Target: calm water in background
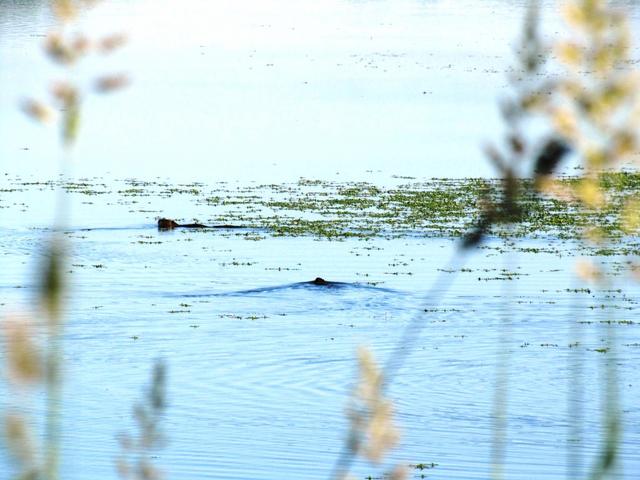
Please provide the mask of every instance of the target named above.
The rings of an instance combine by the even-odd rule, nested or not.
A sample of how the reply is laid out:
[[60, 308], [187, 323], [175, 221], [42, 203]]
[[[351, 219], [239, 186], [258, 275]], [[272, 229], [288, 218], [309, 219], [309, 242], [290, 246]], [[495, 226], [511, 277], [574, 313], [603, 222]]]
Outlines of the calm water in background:
[[[125, 71], [132, 76], [132, 87], [109, 98], [89, 95], [85, 100], [82, 130], [76, 150], [76, 173], [82, 177], [110, 172], [118, 176], [151, 177], [204, 181], [233, 180], [285, 181], [301, 176], [358, 180], [367, 170], [380, 173], [380, 178], [393, 174], [431, 177], [482, 176], [494, 174], [479, 148], [503, 131], [495, 102], [504, 93], [526, 2], [497, 0], [417, 1], [275, 0], [263, 1], [153, 0], [129, 1], [110, 1], [86, 16], [83, 29], [94, 36], [123, 31], [130, 36], [130, 45], [112, 56], [84, 61], [74, 73], [85, 88], [96, 74]], [[54, 21], [41, 1], [17, 0], [0, 4], [0, 155], [3, 171], [56, 175], [57, 137], [53, 129], [45, 130], [29, 122], [16, 107], [27, 95], [46, 100], [49, 83], [65, 75], [44, 58], [41, 46]], [[554, 2], [544, 1], [544, 33], [550, 40], [560, 29]], [[637, 2], [622, 2], [630, 9], [632, 23], [640, 25]]]
[[[157, 460], [172, 478], [326, 478], [344, 437], [346, 395], [354, 377], [356, 346], [369, 344], [382, 361], [409, 320], [421, 314], [426, 325], [415, 351], [391, 389], [403, 433], [401, 446], [391, 459], [411, 463], [438, 463], [432, 478], [489, 478], [492, 413], [497, 353], [509, 351], [511, 368], [506, 472], [508, 478], [563, 478], [566, 467], [568, 397], [575, 317], [596, 323], [582, 325], [580, 357], [585, 373], [584, 434], [578, 446], [587, 467], [600, 444], [601, 371], [603, 326], [597, 322], [611, 318], [637, 321], [637, 288], [627, 285], [609, 301], [602, 292], [570, 294], [564, 289], [585, 286], [572, 277], [576, 257], [541, 254], [506, 257], [485, 249], [473, 256], [439, 306], [424, 295], [453, 251], [451, 240], [421, 238], [336, 242], [302, 238], [267, 238], [258, 242], [222, 232], [156, 232], [153, 221], [157, 215], [209, 219], [218, 215], [193, 195], [127, 194], [122, 177], [204, 180], [204, 190], [215, 190], [213, 183], [224, 178], [240, 189], [257, 182], [310, 178], [368, 180], [391, 186], [393, 174], [430, 177], [492, 174], [477, 146], [501, 131], [494, 100], [505, 87], [512, 42], [520, 26], [524, 2], [329, 1], [325, 2], [161, 2], [111, 2], [86, 20], [90, 32], [130, 31], [132, 42], [125, 50], [103, 62], [90, 62], [76, 73], [82, 82], [96, 72], [123, 69], [132, 73], [134, 86], [114, 97], [89, 97], [74, 172], [104, 186], [105, 195], [71, 194], [71, 296], [65, 338], [64, 479], [115, 478], [116, 434], [132, 429], [131, 406], [140, 399], [153, 359], [164, 358], [169, 366], [169, 404], [165, 426], [169, 442]], [[40, 44], [52, 21], [41, 2], [3, 2], [0, 8], [0, 144], [1, 171], [0, 284], [2, 316], [32, 311], [41, 249], [50, 224], [56, 197], [48, 186], [23, 184], [56, 176], [56, 134], [28, 123], [14, 108], [24, 94], [44, 96], [47, 80], [61, 74], [40, 55]], [[625, 416], [620, 478], [636, 478], [640, 472], [639, 341], [638, 324], [618, 326], [617, 358]], [[353, 287], [331, 290], [291, 286], [317, 276], [353, 283]], [[505, 346], [499, 343], [506, 306], [512, 333]], [[510, 282], [492, 280], [503, 268], [522, 274]], [[357, 465], [358, 477], [381, 472], [370, 465]], [[3, 452], [0, 475], [4, 479], [8, 464]], [[39, 399], [22, 407], [38, 412]], [[362, 286], [366, 281], [381, 282], [378, 289]], [[637, 24], [638, 10], [632, 2], [632, 20]], [[608, 301], [616, 308], [593, 309]], [[0, 406], [11, 400], [2, 392]]]

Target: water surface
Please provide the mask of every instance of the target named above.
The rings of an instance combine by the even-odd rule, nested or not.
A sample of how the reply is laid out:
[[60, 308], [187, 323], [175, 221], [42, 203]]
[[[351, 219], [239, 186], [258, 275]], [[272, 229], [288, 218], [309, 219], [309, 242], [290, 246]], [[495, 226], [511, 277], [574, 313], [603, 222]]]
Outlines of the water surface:
[[[355, 354], [359, 345], [368, 345], [382, 362], [395, 347], [404, 326], [416, 319], [424, 325], [409, 356], [390, 389], [402, 431], [402, 443], [383, 467], [356, 464], [357, 477], [380, 474], [396, 461], [414, 464], [435, 462], [432, 478], [488, 478], [491, 470], [492, 412], [498, 358], [509, 356], [507, 453], [505, 469], [509, 478], [565, 478], [568, 447], [584, 456], [580, 468], [588, 468], [601, 443], [602, 359], [612, 354], [619, 369], [624, 432], [620, 452], [622, 463], [615, 478], [634, 478], [640, 467], [637, 451], [640, 444], [637, 362], [640, 358], [637, 308], [638, 290], [625, 276], [614, 280], [621, 291], [588, 290], [573, 276], [576, 258], [570, 241], [521, 240], [523, 247], [555, 245], [558, 253], [503, 254], [500, 240], [494, 240], [452, 270], [447, 262], [456, 245], [451, 239], [419, 235], [334, 241], [310, 237], [276, 237], [264, 230], [257, 239], [243, 231], [201, 230], [156, 231], [154, 218], [173, 209], [207, 220], [213, 212], [201, 199], [220, 187], [200, 185], [200, 194], [177, 193], [178, 185], [161, 187], [175, 193], [160, 195], [151, 187], [139, 187], [135, 195], [127, 188], [132, 183], [100, 178], [88, 182], [87, 192], [106, 190], [103, 194], [69, 191], [74, 219], [66, 234], [72, 247], [69, 265], [70, 296], [64, 337], [65, 391], [64, 397], [63, 478], [116, 478], [114, 463], [119, 451], [117, 434], [132, 430], [131, 406], [141, 398], [154, 359], [163, 358], [169, 366], [168, 409], [163, 424], [169, 443], [155, 458], [171, 478], [327, 478], [347, 430], [345, 407], [356, 369]], [[44, 215], [56, 194], [52, 184], [31, 184], [13, 176], [2, 183], [3, 226], [0, 247], [3, 253], [0, 281], [2, 315], [33, 312], [41, 248], [51, 234]], [[576, 362], [582, 367], [582, 436], [576, 441], [569, 437]], [[617, 322], [615, 350], [600, 354], [608, 320]], [[454, 275], [452, 290], [425, 295], [432, 284]], [[342, 283], [336, 288], [305, 284], [318, 276]], [[21, 406], [38, 414], [37, 394], [34, 403]], [[12, 401], [3, 388], [0, 405]]]
[[[405, 364], [389, 390], [402, 431], [402, 443], [383, 466], [356, 464], [356, 477], [379, 476], [395, 462], [436, 464], [429, 477], [453, 479], [490, 478], [493, 411], [498, 359], [505, 355], [509, 366], [505, 478], [566, 478], [569, 448], [582, 459], [572, 470], [585, 473], [602, 443], [602, 358], [614, 358], [619, 369], [623, 432], [617, 478], [636, 479], [640, 470], [638, 287], [625, 276], [616, 277], [613, 291], [589, 290], [575, 276], [574, 244], [552, 238], [522, 239], [520, 245], [548, 252], [505, 254], [497, 238], [452, 270], [448, 261], [456, 248], [454, 240], [423, 234], [331, 241], [310, 236], [279, 237], [266, 230], [157, 232], [157, 216], [213, 222], [233, 212], [252, 208], [206, 201], [228, 190], [285, 198], [300, 176], [340, 182], [357, 178], [389, 189], [405, 181], [395, 176], [432, 177], [488, 176], [494, 174], [477, 146], [502, 132], [495, 101], [504, 91], [525, 1], [219, 1], [110, 1], [87, 16], [85, 26], [91, 34], [128, 31], [131, 45], [107, 60], [91, 60], [74, 72], [84, 85], [99, 72], [124, 70], [132, 74], [133, 86], [113, 97], [87, 97], [73, 172], [78, 183], [66, 194], [71, 205], [66, 234], [71, 246], [68, 265], [69, 293], [64, 340], [63, 479], [116, 478], [117, 435], [135, 428], [130, 409], [141, 398], [154, 360], [162, 357], [169, 367], [169, 407], [162, 423], [169, 443], [153, 458], [173, 479], [326, 479], [345, 439], [347, 395], [355, 377], [357, 347], [368, 344], [381, 362], [388, 358], [406, 324], [418, 320], [423, 327]], [[21, 0], [0, 5], [0, 316], [37, 316], [37, 276], [55, 213], [58, 140], [55, 133], [29, 123], [16, 108], [24, 96], [45, 98], [48, 83], [62, 74], [42, 56], [41, 43], [54, 22], [42, 2]], [[36, 392], [29, 401], [11, 395], [3, 379], [0, 400], [2, 410], [14, 401], [40, 419], [42, 395]], [[553, 1], [543, 1], [544, 32], [548, 39], [560, 30]], [[571, 438], [568, 427], [576, 411], [576, 378], [582, 378], [580, 439]], [[607, 321], [615, 321], [616, 348], [601, 354]], [[302, 284], [318, 276], [345, 284], [340, 288], [317, 288]], [[452, 276], [452, 290], [426, 296], [432, 285]], [[639, 22], [637, 2], [618, 2], [630, 8], [632, 24]], [[606, 259], [615, 269], [625, 260], [612, 256]], [[0, 472], [11, 470], [2, 450]], [[273, 181], [273, 191], [256, 188]]]
[[[76, 172], [80, 177], [105, 174], [190, 181], [249, 180], [282, 182], [305, 176], [317, 178], [358, 179], [368, 171], [386, 179], [390, 174], [435, 177], [491, 176], [495, 173], [483, 155], [481, 146], [497, 137], [502, 128], [496, 101], [505, 94], [508, 73], [513, 72], [513, 51], [527, 2], [502, 0], [421, 1], [417, 0], [367, 1], [327, 0], [319, 2], [293, 0], [229, 1], [183, 0], [179, 6], [171, 0], [109, 1], [86, 16], [84, 30], [97, 37], [115, 31], [127, 31], [131, 44], [115, 55], [86, 61], [73, 72], [83, 87], [89, 87], [91, 79], [106, 72], [129, 72], [133, 81], [131, 88], [110, 97], [88, 96], [84, 104], [82, 130], [76, 150]], [[30, 123], [16, 108], [27, 95], [45, 100], [50, 83], [61, 78], [60, 69], [49, 64], [40, 47], [53, 22], [43, 1], [4, 2], [0, 10], [0, 155], [4, 171], [24, 174], [36, 171], [51, 176], [57, 174], [57, 135]], [[557, 36], [560, 28], [555, 1], [542, 1], [543, 32], [548, 41]], [[632, 24], [640, 24], [637, 2], [621, 2], [630, 12]], [[631, 57], [639, 58], [637, 47]]]

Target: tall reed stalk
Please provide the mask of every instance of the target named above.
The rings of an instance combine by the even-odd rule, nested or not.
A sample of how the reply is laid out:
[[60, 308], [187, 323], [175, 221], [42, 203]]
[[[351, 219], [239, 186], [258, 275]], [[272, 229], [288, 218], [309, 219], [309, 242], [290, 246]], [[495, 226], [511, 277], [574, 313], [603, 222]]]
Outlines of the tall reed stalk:
[[[71, 206], [63, 186], [72, 176], [72, 154], [79, 130], [82, 98], [85, 92], [73, 81], [75, 65], [90, 53], [109, 53], [121, 45], [123, 36], [115, 35], [96, 40], [76, 31], [82, 14], [96, 2], [88, 0], [52, 0], [51, 8], [58, 25], [47, 37], [44, 50], [52, 61], [62, 67], [66, 78], [52, 83], [50, 103], [31, 99], [23, 102], [23, 110], [34, 120], [45, 123], [56, 121], [60, 131], [61, 146], [59, 183], [57, 189], [52, 235], [43, 254], [39, 293], [44, 320], [42, 327], [45, 340], [42, 353], [32, 338], [25, 337], [26, 328], [20, 326], [9, 330], [8, 343], [15, 353], [9, 357], [9, 368], [19, 382], [41, 383], [45, 393], [44, 443], [40, 449], [34, 441], [27, 417], [19, 412], [7, 414], [5, 421], [6, 437], [17, 464], [19, 472], [16, 478], [29, 479], [58, 480], [59, 476], [63, 368], [62, 364], [63, 350], [62, 340], [67, 279], [65, 275], [68, 246], [64, 231], [68, 227], [71, 214]], [[119, 74], [96, 78], [92, 88], [100, 93], [118, 89], [127, 83], [125, 76]]]

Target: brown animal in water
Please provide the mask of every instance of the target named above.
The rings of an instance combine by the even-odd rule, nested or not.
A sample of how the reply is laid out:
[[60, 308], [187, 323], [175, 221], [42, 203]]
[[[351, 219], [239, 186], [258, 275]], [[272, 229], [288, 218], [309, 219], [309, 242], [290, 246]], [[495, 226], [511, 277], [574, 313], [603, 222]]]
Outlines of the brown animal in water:
[[159, 218], [157, 225], [159, 230], [171, 230], [177, 228], [222, 228], [226, 229], [233, 228], [242, 228], [241, 226], [235, 225], [216, 225], [210, 226], [202, 224], [197, 223], [185, 224], [179, 224], [175, 221], [171, 219], [163, 218]]
[[168, 219], [166, 218], [162, 218], [158, 220], [158, 224], [157, 225], [159, 230], [167, 230], [175, 228], [179, 226], [174, 220]]

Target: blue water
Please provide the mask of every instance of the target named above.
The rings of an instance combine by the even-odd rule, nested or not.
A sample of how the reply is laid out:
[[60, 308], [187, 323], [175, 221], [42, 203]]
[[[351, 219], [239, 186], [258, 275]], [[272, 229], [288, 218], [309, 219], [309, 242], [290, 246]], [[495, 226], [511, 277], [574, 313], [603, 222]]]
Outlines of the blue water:
[[[253, 208], [249, 205], [208, 205], [206, 198], [231, 192], [282, 198], [300, 176], [338, 182], [355, 179], [390, 188], [406, 181], [396, 176], [429, 177], [489, 176], [494, 173], [478, 147], [502, 132], [496, 101], [503, 92], [525, 1], [221, 1], [110, 1], [86, 15], [84, 29], [95, 35], [125, 30], [131, 44], [110, 58], [90, 60], [73, 73], [83, 85], [104, 71], [126, 71], [134, 81], [129, 89], [112, 96], [88, 96], [84, 101], [82, 128], [71, 171], [95, 193], [69, 192], [66, 324], [64, 331], [64, 366], [62, 479], [117, 478], [118, 434], [135, 431], [131, 407], [142, 398], [154, 360], [163, 358], [168, 367], [168, 409], [161, 423], [168, 442], [152, 459], [173, 479], [326, 479], [346, 437], [348, 393], [355, 379], [357, 347], [367, 344], [381, 364], [388, 358], [408, 324], [418, 325], [411, 352], [389, 389], [401, 431], [401, 442], [382, 466], [355, 463], [355, 477], [379, 476], [396, 463], [436, 463], [434, 470], [411, 472], [410, 478], [485, 479], [491, 477], [492, 412], [499, 358], [508, 362], [505, 479], [566, 478], [571, 450], [579, 457], [574, 471], [585, 473], [593, 463], [602, 440], [603, 359], [614, 358], [618, 369], [623, 435], [615, 478], [634, 479], [640, 474], [638, 286], [626, 275], [614, 277], [614, 290], [566, 291], [586, 286], [575, 275], [575, 244], [550, 238], [519, 241], [527, 247], [554, 247], [558, 253], [504, 253], [496, 238], [447, 274], [456, 244], [450, 239], [430, 238], [418, 232], [404, 238], [334, 241], [305, 237], [274, 237], [266, 230], [157, 232], [154, 221], [160, 216], [211, 223]], [[59, 200], [52, 180], [58, 176], [57, 131], [30, 123], [16, 108], [25, 95], [46, 98], [49, 83], [62, 74], [43, 57], [40, 44], [54, 22], [42, 1], [19, 1], [0, 4], [0, 318], [42, 318], [37, 305], [38, 274]], [[31, 414], [34, 426], [41, 426], [42, 391], [15, 393], [2, 378], [0, 409], [14, 405]], [[547, 39], [560, 29], [553, 2], [542, 2]], [[607, 319], [633, 321], [616, 325], [615, 349], [603, 355]], [[582, 409], [580, 439], [570, 439], [569, 427], [578, 404]], [[12, 468], [4, 448], [0, 456], [0, 478], [9, 478]], [[318, 276], [340, 283], [338, 289], [304, 284]], [[634, 26], [639, 20], [638, 2], [618, 2], [629, 7]], [[447, 278], [454, 280], [448, 292], [437, 287]], [[615, 269], [625, 259], [607, 258]], [[505, 282], [503, 269], [517, 275]]]
[[[131, 43], [109, 57], [92, 57], [75, 67], [73, 75], [87, 92], [95, 76], [109, 72], [129, 74], [133, 83], [127, 90], [107, 96], [85, 94], [81, 134], [75, 152], [77, 174], [83, 177], [111, 173], [120, 177], [167, 178], [186, 181], [251, 180], [277, 182], [305, 177], [359, 180], [368, 173], [383, 179], [393, 174], [425, 177], [494, 176], [481, 148], [503, 130], [496, 101], [504, 95], [526, 2], [498, 0], [421, 1], [415, 0], [375, 1], [328, 0], [317, 2], [293, 0], [231, 1], [184, 0], [179, 9], [172, 0], [110, 1], [84, 15], [83, 29], [97, 39], [111, 32], [126, 32]], [[54, 21], [42, 1], [3, 2], [0, 14], [0, 156], [3, 170], [25, 175], [36, 171], [48, 176], [57, 175], [57, 131], [32, 124], [17, 108], [24, 98], [33, 97], [46, 101], [51, 83], [65, 76], [43, 56], [42, 44]], [[544, 35], [549, 42], [561, 29], [554, 1], [543, 3]], [[639, 22], [637, 3], [627, 3], [633, 24]]]
[[[153, 460], [166, 470], [168, 478], [327, 478], [340, 449], [348, 426], [345, 414], [349, 390], [354, 380], [357, 346], [368, 345], [381, 363], [386, 360], [409, 322], [419, 322], [411, 353], [389, 388], [402, 434], [401, 444], [381, 467], [356, 463], [357, 476], [379, 475], [394, 463], [437, 463], [432, 477], [453, 479], [488, 478], [491, 472], [492, 410], [499, 356], [508, 355], [508, 381], [505, 473], [511, 478], [565, 478], [568, 447], [583, 455], [579, 470], [589, 468], [602, 440], [602, 359], [614, 354], [618, 369], [624, 430], [617, 478], [634, 478], [640, 467], [637, 453], [640, 442], [638, 399], [640, 343], [637, 309], [638, 288], [625, 277], [613, 279], [623, 292], [566, 292], [586, 285], [574, 277], [576, 247], [567, 241], [522, 240], [521, 246], [555, 246], [559, 254], [501, 254], [497, 239], [469, 257], [464, 267], [446, 263], [456, 247], [451, 240], [412, 235], [408, 238], [334, 241], [303, 237], [275, 237], [261, 230], [261, 241], [248, 240], [243, 231], [199, 230], [156, 231], [154, 219], [172, 206], [207, 222], [213, 212], [200, 198], [219, 192], [220, 186], [200, 185], [201, 195], [159, 195], [150, 185], [132, 197], [125, 182], [104, 178], [89, 183], [109, 185], [103, 195], [68, 193], [74, 219], [66, 234], [72, 248], [68, 264], [69, 295], [64, 336], [63, 478], [116, 478], [114, 459], [119, 455], [118, 434], [134, 430], [130, 408], [141, 399], [154, 359], [163, 358], [168, 366], [168, 409], [162, 425], [169, 442]], [[0, 237], [2, 316], [38, 315], [34, 301], [42, 247], [50, 236], [44, 213], [55, 197], [55, 190], [5, 176], [1, 201], [5, 226]], [[572, 394], [579, 378], [582, 383], [582, 436], [578, 442], [568, 441]], [[617, 325], [615, 351], [600, 353], [608, 319], [636, 322]], [[39, 417], [38, 390], [22, 408]], [[340, 283], [331, 288], [305, 283], [319, 276]], [[3, 387], [0, 404], [7, 405], [17, 398]], [[452, 288], [446, 293], [436, 286], [453, 275]], [[504, 269], [514, 274], [511, 281], [498, 280]], [[571, 374], [577, 362], [583, 368], [581, 377]]]

